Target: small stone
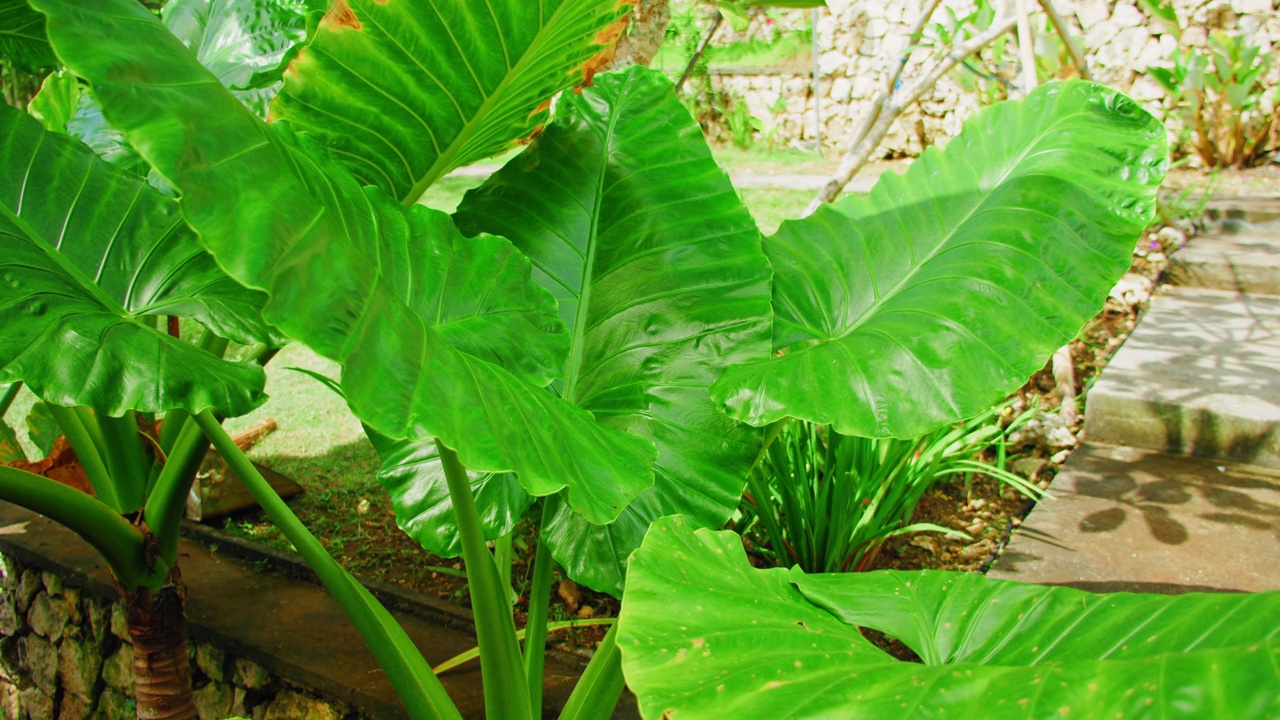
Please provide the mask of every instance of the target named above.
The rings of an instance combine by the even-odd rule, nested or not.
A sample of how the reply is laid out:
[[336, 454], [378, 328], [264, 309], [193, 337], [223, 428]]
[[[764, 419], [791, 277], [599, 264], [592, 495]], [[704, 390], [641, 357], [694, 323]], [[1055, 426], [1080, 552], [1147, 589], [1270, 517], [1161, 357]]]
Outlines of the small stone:
[[0, 682], [0, 718], [4, 718], [4, 720], [20, 720], [23, 716], [20, 691], [14, 684], [7, 682]]
[[575, 612], [579, 606], [581, 601], [581, 593], [576, 583], [571, 580], [563, 580], [558, 584], [557, 593], [564, 603], [569, 612]]
[[233, 699], [230, 711], [230, 717], [243, 718], [250, 716], [246, 704], [248, 693], [246, 689], [238, 687], [233, 687]]
[[110, 624], [110, 630], [113, 635], [125, 642], [131, 644], [132, 640], [128, 632], [128, 627], [127, 608], [123, 602], [117, 602], [112, 605]]
[[221, 684], [226, 681], [226, 671], [227, 659], [226, 654], [222, 649], [207, 643], [197, 643], [195, 647], [195, 654], [194, 658], [197, 666], [208, 678]]
[[1048, 463], [1046, 459], [1037, 457], [1021, 457], [1014, 460], [1011, 464], [1013, 471], [1020, 476], [1030, 479], [1035, 479], [1038, 475]]
[[21, 691], [21, 702], [30, 720], [54, 720], [54, 701], [52, 696], [44, 692], [37, 687], [31, 687]]
[[20, 624], [16, 608], [16, 603], [10, 599], [0, 600], [0, 635], [7, 636], [12, 636], [17, 634], [20, 628]]
[[85, 607], [84, 611], [88, 618], [89, 631], [95, 642], [99, 647], [103, 646], [110, 634], [111, 614], [111, 607], [106, 603], [94, 601], [90, 598], [86, 598], [84, 603]]
[[47, 593], [42, 592], [34, 600], [27, 615], [28, 622], [33, 632], [55, 643], [59, 641], [68, 622], [69, 617], [65, 603], [59, 601], [55, 602]]
[[81, 598], [82, 594], [79, 589], [67, 587], [63, 592], [63, 599], [65, 603], [69, 622], [78, 625], [82, 622], [83, 618], [81, 611]]
[[268, 687], [272, 681], [271, 675], [264, 667], [253, 661], [238, 658], [233, 661], [233, 683], [240, 687], [252, 690], [259, 690]]
[[43, 572], [41, 575], [42, 582], [47, 593], [53, 597], [57, 597], [61, 596], [63, 589], [63, 582], [61, 577], [56, 574], [49, 572]]
[[[21, 665], [24, 666], [31, 680], [51, 698], [56, 693], [57, 687], [58, 653], [56, 646], [34, 635], [26, 635], [21, 640], [20, 651]], [[50, 715], [53, 707], [50, 706]]]
[[275, 700], [271, 702], [264, 714], [264, 720], [341, 720], [348, 711], [342, 705], [321, 700], [292, 691], [284, 690], [278, 694]]
[[134, 720], [136, 716], [136, 703], [131, 697], [112, 688], [107, 688], [100, 694], [97, 709], [94, 715], [94, 720]]
[[28, 569], [23, 572], [18, 585], [15, 599], [19, 613], [24, 614], [28, 611], [30, 603], [35, 596], [43, 587], [40, 572]]
[[576, 615], [580, 619], [589, 619], [594, 617], [595, 611], [593, 607], [588, 605], [580, 607]]
[[193, 702], [200, 720], [224, 720], [233, 715], [232, 710], [234, 694], [231, 686], [221, 682], [211, 682], [193, 692]]
[[134, 652], [132, 646], [125, 644], [105, 660], [102, 669], [102, 676], [107, 685], [131, 695], [134, 688]]
[[21, 573], [20, 567], [13, 559], [6, 555], [0, 554], [0, 588], [9, 591], [15, 590], [20, 579]]
[[71, 694], [90, 702], [103, 664], [103, 660], [100, 653], [88, 643], [68, 636], [63, 641], [59, 650], [59, 673], [63, 689], [64, 695]]
[[57, 720], [88, 720], [93, 710], [93, 701], [65, 692], [59, 704]]
[[21, 668], [20, 639], [15, 637], [0, 638], [0, 678], [11, 681], [16, 681], [23, 677]]

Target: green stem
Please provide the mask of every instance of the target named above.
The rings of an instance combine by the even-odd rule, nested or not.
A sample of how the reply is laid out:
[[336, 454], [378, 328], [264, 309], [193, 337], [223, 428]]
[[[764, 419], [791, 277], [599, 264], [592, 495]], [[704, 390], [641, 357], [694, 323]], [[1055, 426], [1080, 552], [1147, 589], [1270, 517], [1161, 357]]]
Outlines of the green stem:
[[[547, 632], [553, 632], [580, 627], [611, 625], [616, 623], [617, 618], [595, 618], [591, 619], [580, 619], [552, 622], [547, 624]], [[480, 657], [479, 648], [472, 648], [433, 667], [433, 672], [438, 675], [448, 671]], [[526, 629], [516, 631], [517, 639], [523, 641], [526, 637]]]
[[493, 556], [500, 578], [503, 582], [507, 591], [506, 596], [508, 603], [508, 612], [513, 614], [515, 602], [517, 598], [512, 586], [513, 544], [514, 529], [512, 532], [502, 536], [494, 541], [494, 551]]
[[174, 444], [185, 427], [190, 416], [186, 411], [176, 409], [170, 411], [165, 415], [158, 440], [161, 450], [167, 455], [171, 452]]
[[545, 502], [534, 563], [532, 583], [528, 591], [529, 598], [524, 649], [524, 659], [526, 678], [532, 709], [536, 717], [541, 715], [545, 660], [545, 649], [547, 633], [551, 582], [555, 563], [551, 555], [548, 544], [542, 536], [541, 528], [546, 528], [549, 520]]
[[560, 716], [560, 720], [609, 720], [625, 687], [621, 664], [621, 654], [616, 644], [617, 624], [608, 631], [571, 694]]
[[134, 512], [143, 505], [151, 466], [141, 446], [135, 412], [129, 411], [119, 418], [95, 414], [95, 421], [104, 440], [102, 448], [103, 456], [120, 498], [125, 515]]
[[239, 449], [209, 410], [196, 417], [197, 423], [270, 518], [290, 541], [344, 610], [373, 653], [412, 718], [438, 718], [444, 720], [461, 720], [461, 716], [420, 652], [391, 615], [370, 593], [331, 557]]
[[0, 418], [3, 418], [10, 408], [21, 390], [23, 383], [19, 381], [9, 384], [0, 396]]
[[81, 420], [81, 416], [72, 409], [52, 404], [45, 404], [51, 414], [58, 423], [76, 455], [98, 499], [104, 503], [116, 513], [124, 513], [123, 506], [117, 493], [115, 485], [92, 438]]
[[186, 507], [186, 501], [199, 468], [207, 452], [209, 444], [199, 424], [193, 420], [188, 420], [182, 428], [157, 478], [144, 510], [144, 518], [148, 526], [159, 539], [161, 554], [167, 560], [176, 559], [177, 547], [181, 523]]
[[168, 567], [160, 567], [153, 572], [146, 563], [145, 540], [142, 532], [119, 514], [97, 499], [53, 480], [7, 466], [0, 466], [0, 498], [43, 515], [67, 527], [88, 542], [104, 557], [118, 581], [130, 592], [144, 586], [157, 591], [168, 572]]
[[506, 598], [506, 592], [484, 539], [479, 515], [466, 470], [453, 450], [437, 440], [437, 447], [448, 486], [467, 570], [478, 644], [482, 658], [482, 678], [487, 718], [495, 720], [532, 720], [530, 699], [524, 676], [522, 659], [513, 621]]

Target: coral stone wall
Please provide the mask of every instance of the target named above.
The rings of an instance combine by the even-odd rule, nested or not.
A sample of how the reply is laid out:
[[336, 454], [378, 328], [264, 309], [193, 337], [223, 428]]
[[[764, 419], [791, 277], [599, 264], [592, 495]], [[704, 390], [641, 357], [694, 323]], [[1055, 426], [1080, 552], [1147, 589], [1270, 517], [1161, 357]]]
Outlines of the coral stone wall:
[[[816, 99], [808, 75], [719, 75], [716, 80], [720, 88], [739, 94], [776, 140], [810, 140], [816, 136], [815, 99], [820, 105], [824, 146], [842, 148], [887, 82], [887, 74], [907, 45], [907, 33], [921, 11], [921, 0], [890, 0], [886, 2], [828, 0], [829, 9], [820, 12], [818, 26], [820, 86]], [[1204, 48], [1213, 29], [1245, 34], [1267, 54], [1280, 55], [1280, 2], [1267, 0], [1171, 0], [1183, 31], [1181, 41], [1157, 20], [1147, 17], [1135, 0], [1058, 0], [1055, 4], [1083, 49], [1095, 79], [1132, 95], [1159, 116], [1165, 101], [1164, 90], [1144, 73], [1149, 66], [1167, 66], [1179, 46]], [[924, 145], [944, 141], [958, 132], [961, 124], [981, 103], [976, 94], [965, 90], [953, 77], [946, 77], [913, 108], [904, 113], [880, 149], [886, 155], [917, 155]], [[1280, 61], [1276, 59], [1266, 82], [1269, 89], [1280, 85]], [[941, 18], [947, 7], [965, 11], [965, 0], [945, 0], [934, 16]], [[810, 11], [793, 11], [789, 25], [807, 26]], [[909, 64], [903, 77], [908, 84], [917, 68]], [[787, 98], [785, 110], [774, 113], [780, 95]], [[1043, 23], [1043, 13], [1032, 21]]]

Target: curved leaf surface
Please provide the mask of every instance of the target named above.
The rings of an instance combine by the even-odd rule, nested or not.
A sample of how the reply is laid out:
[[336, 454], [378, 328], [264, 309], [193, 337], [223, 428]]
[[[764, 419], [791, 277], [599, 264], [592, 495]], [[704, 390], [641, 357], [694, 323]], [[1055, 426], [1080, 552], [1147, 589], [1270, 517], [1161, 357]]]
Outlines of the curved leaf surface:
[[266, 296], [247, 290], [220, 271], [184, 223], [176, 205], [135, 177], [120, 172], [65, 135], [46, 132], [34, 119], [8, 107], [0, 108], [0, 224], [5, 237], [0, 265], [0, 326], [0, 363], [9, 377], [24, 379], [43, 400], [65, 406], [84, 405], [117, 417], [127, 410], [158, 412], [179, 408], [195, 413], [210, 408], [229, 416], [244, 414], [262, 402], [265, 376], [257, 365], [228, 363], [157, 330], [155, 316], [172, 315], [195, 318], [220, 334], [248, 343], [268, 334], [259, 312]]
[[768, 357], [770, 272], [755, 224], [710, 154], [700, 129], [677, 99], [666, 76], [636, 66], [623, 73], [597, 76], [595, 86], [562, 98], [556, 119], [529, 148], [464, 199], [455, 218], [466, 234], [484, 231], [509, 237], [535, 264], [534, 279], [556, 296], [564, 323], [572, 329], [571, 346], [563, 374], [562, 395], [609, 425], [656, 443], [655, 484], [606, 527], [589, 523], [561, 501], [549, 500], [551, 522], [542, 528], [557, 560], [576, 581], [606, 592], [621, 593], [626, 558], [639, 544], [649, 524], [664, 514], [684, 513], [700, 526], [722, 526], [737, 505], [748, 469], [759, 448], [758, 432], [727, 419], [711, 401], [707, 389], [727, 366]]
[[[270, 102], [280, 88], [283, 58], [295, 43], [304, 40], [308, 4], [302, 0], [169, 0], [162, 10], [163, 23], [195, 53], [199, 62], [207, 68], [247, 106], [264, 118]], [[274, 74], [270, 82], [265, 82], [263, 74]]]
[[31, 8], [25, 0], [0, 0], [0, 55], [10, 60], [16, 67], [25, 72], [34, 72], [40, 69], [57, 66], [57, 59], [49, 45], [45, 33], [45, 22], [44, 17]]
[[[643, 717], [720, 718], [900, 718], [1157, 718], [1270, 717], [1280, 710], [1280, 640], [1257, 638], [1237, 645], [1205, 643], [1183, 653], [1168, 643], [1146, 655], [1120, 659], [1092, 659], [1083, 647], [1056, 660], [1023, 665], [1010, 662], [988, 665], [971, 662], [931, 666], [898, 661], [871, 645], [853, 625], [833, 626], [837, 619], [796, 590], [783, 569], [752, 569], [736, 534], [693, 529], [680, 517], [658, 520], [633, 558], [619, 622], [618, 640], [628, 685], [637, 695]], [[822, 577], [824, 589], [842, 585], [841, 599], [857, 597], [860, 585], [876, 585], [878, 573], [856, 573]], [[981, 608], [957, 606], [955, 616], [971, 627], [998, 615], [1016, 618], [1016, 611], [996, 605]], [[1174, 625], [1184, 618], [1177, 598], [1142, 599], [1161, 609], [1161, 620]], [[927, 619], [931, 609], [897, 602], [899, 627]], [[1268, 608], [1263, 618], [1233, 617], [1258, 628], [1274, 615], [1280, 594], [1270, 592], [1258, 606]], [[1120, 610], [1124, 597], [1116, 605], [1091, 616], [1095, 621]], [[1038, 626], [1028, 622], [1018, 629], [1025, 634], [1039, 633]], [[1049, 644], [1059, 635], [1051, 632], [1037, 636]], [[870, 627], [881, 627], [879, 617], [868, 617]]]
[[886, 173], [867, 198], [849, 197], [802, 220], [785, 223], [764, 245], [776, 272], [774, 346], [783, 356], [732, 369], [712, 390], [732, 416], [760, 426], [788, 416], [830, 425], [845, 435], [913, 438], [943, 424], [961, 421], [989, 407], [1024, 382], [1099, 309], [1112, 285], [1128, 267], [1134, 242], [1153, 216], [1156, 192], [1167, 166], [1164, 127], [1134, 102], [1113, 90], [1080, 81], [1044, 85], [1023, 101], [1002, 103], [976, 114], [943, 152], [930, 148], [902, 175]]
[[[128, 0], [95, 3], [33, 0], [51, 16], [51, 39], [64, 61], [92, 84], [108, 118], [182, 192], [185, 215], [221, 264], [242, 283], [271, 291], [266, 317], [291, 336], [344, 365], [343, 388], [354, 411], [368, 425], [388, 437], [439, 438], [477, 472], [515, 472], [528, 493], [544, 496], [567, 488], [571, 502], [592, 521], [607, 522], [653, 480], [650, 465], [656, 453], [651, 444], [598, 424], [589, 413], [554, 397], [503, 368], [446, 343], [435, 317], [424, 317], [413, 308], [413, 275], [396, 269], [447, 217], [421, 206], [407, 210], [376, 188], [365, 188], [315, 144], [278, 126], [268, 127], [239, 104], [165, 29]], [[122, 26], [129, 28], [129, 43], [118, 37]], [[546, 338], [525, 338], [529, 346]]]
[[1005, 665], [1028, 665], [1075, 660], [1126, 660], [1155, 657], [1166, 653], [1240, 647], [1267, 640], [1280, 641], [1280, 593], [1242, 594], [1193, 593], [1174, 597], [1125, 593], [1097, 594], [1074, 589], [1000, 581], [969, 573], [887, 571], [861, 574], [856, 581], [839, 574], [807, 574], [795, 567], [791, 572], [791, 582], [811, 601], [851, 625], [876, 628], [902, 640], [929, 664], [968, 662]]
[[433, 181], [453, 169], [506, 150], [530, 135], [546, 120], [550, 99], [561, 90], [583, 82], [584, 72], [625, 26], [619, 2], [596, 0], [453, 0], [448, 3], [395, 0], [338, 0], [321, 22], [316, 35], [289, 65], [283, 90], [271, 108], [274, 115], [322, 138], [362, 181], [380, 187], [411, 205]]

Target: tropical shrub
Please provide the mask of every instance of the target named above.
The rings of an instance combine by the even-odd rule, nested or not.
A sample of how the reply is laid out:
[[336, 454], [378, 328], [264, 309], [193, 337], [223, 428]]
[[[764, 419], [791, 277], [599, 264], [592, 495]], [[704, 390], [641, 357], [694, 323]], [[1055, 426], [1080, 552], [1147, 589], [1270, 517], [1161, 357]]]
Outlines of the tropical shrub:
[[910, 523], [922, 496], [940, 482], [960, 475], [967, 483], [975, 473], [985, 474], [1034, 498], [1040, 490], [998, 464], [983, 462], [976, 457], [996, 445], [1002, 446], [1005, 436], [1027, 422], [1039, 409], [1029, 409], [1004, 428], [997, 414], [1007, 402], [957, 427], [943, 427], [914, 439], [846, 437], [823, 426], [801, 421], [786, 423], [748, 476], [747, 490], [733, 526], [784, 568], [795, 565], [808, 572], [865, 571], [874, 561], [883, 543], [893, 536], [918, 532], [964, 533], [931, 523]]
[[[588, 587], [622, 593], [630, 555], [659, 516], [682, 513], [698, 526], [718, 527], [732, 514], [768, 426], [796, 417], [847, 435], [911, 437], [976, 415], [1021, 384], [1093, 314], [1127, 264], [1165, 168], [1163, 136], [1152, 119], [1121, 95], [1084, 82], [1048, 86], [1024, 103], [993, 108], [942, 153], [927, 153], [906, 177], [888, 177], [868, 200], [851, 200], [784, 227], [765, 243], [666, 79], [640, 68], [594, 78], [594, 86], [561, 95], [554, 120], [544, 128], [552, 96], [592, 78], [620, 29], [621, 10], [589, 0], [477, 2], [456, 6], [455, 15], [374, 0], [336, 4], [293, 58], [267, 123], [242, 104], [161, 24], [131, 0], [31, 0], [49, 19], [49, 38], [69, 70], [89, 83], [106, 119], [181, 196], [182, 214], [227, 275], [269, 296], [261, 314], [275, 329], [343, 365], [339, 388], [376, 443], [401, 525], [426, 547], [466, 558], [489, 717], [518, 718], [540, 715], [546, 607], [531, 603], [524, 651], [518, 643], [506, 591], [485, 540], [500, 538], [530, 511], [542, 517], [531, 598], [545, 603], [553, 561]], [[414, 717], [458, 717], [443, 688], [364, 591], [336, 567], [278, 500], [263, 492], [261, 500], [355, 618]], [[535, 136], [530, 147], [465, 199], [454, 217], [417, 205], [423, 190], [450, 170]], [[609, 631], [564, 714], [608, 713], [623, 688], [616, 629]], [[251, 486], [265, 485], [207, 411], [196, 422]]]

